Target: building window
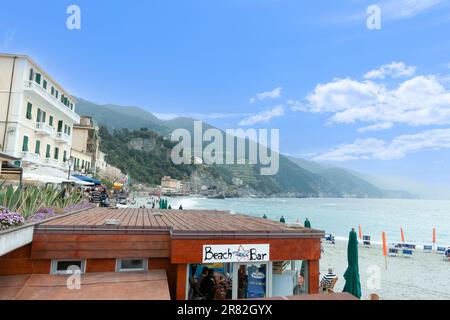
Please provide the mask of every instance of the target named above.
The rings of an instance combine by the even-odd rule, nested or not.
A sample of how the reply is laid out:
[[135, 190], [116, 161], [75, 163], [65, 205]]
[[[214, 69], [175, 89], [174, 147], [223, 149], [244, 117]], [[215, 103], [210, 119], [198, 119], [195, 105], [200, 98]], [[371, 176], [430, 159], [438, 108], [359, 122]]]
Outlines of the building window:
[[29, 80], [32, 81], [34, 76], [34, 72], [33, 68], [30, 69]]
[[45, 80], [43, 80], [43, 88], [46, 89], [47, 89], [47, 81]]
[[67, 134], [68, 132], [68, 128], [67, 130], [68, 126], [66, 125], [64, 125], [64, 133]]
[[40, 154], [40, 141], [38, 140], [36, 140], [35, 150], [35, 154], [41, 155]]
[[59, 91], [57, 89], [55, 92], [55, 96], [58, 100], [59, 95]]
[[32, 118], [32, 104], [29, 102], [28, 101], [27, 107], [26, 118], [31, 120]]
[[29, 150], [28, 146], [29, 138], [28, 136], [24, 136], [23, 139], [22, 151], [24, 152], [28, 152]]
[[57, 160], [58, 160], [59, 156], [59, 149], [60, 148], [56, 147], [54, 149], [54, 159]]
[[71, 134], [71, 128], [69, 125], [67, 134], [70, 136]]
[[85, 167], [85, 160], [82, 160], [82, 164], [81, 168], [84, 169]]
[[35, 82], [39, 84], [41, 84], [41, 74], [37, 73], [35, 75]]
[[147, 271], [148, 267], [147, 259], [117, 259], [116, 262], [116, 272], [123, 272], [142, 271]]
[[58, 133], [61, 133], [63, 128], [63, 121], [61, 120], [59, 121], [58, 122]]
[[46, 121], [46, 112], [44, 111], [42, 111], [42, 115], [41, 119], [44, 124]]
[[51, 95], [54, 95], [55, 93], [55, 89], [52, 85], [51, 90]]
[[85, 260], [52, 260], [51, 265], [51, 274], [71, 274], [77, 272], [85, 273]]
[[37, 113], [37, 117], [36, 122], [39, 122], [37, 123], [41, 122], [41, 118], [42, 112], [40, 108], [38, 108]]
[[63, 161], [64, 163], [67, 162], [67, 152], [65, 149], [63, 152]]
[[49, 116], [49, 124], [52, 128], [53, 126], [53, 120], [54, 120], [53, 116]]
[[50, 144], [47, 144], [46, 149], [46, 157], [47, 159], [51, 158], [51, 148]]

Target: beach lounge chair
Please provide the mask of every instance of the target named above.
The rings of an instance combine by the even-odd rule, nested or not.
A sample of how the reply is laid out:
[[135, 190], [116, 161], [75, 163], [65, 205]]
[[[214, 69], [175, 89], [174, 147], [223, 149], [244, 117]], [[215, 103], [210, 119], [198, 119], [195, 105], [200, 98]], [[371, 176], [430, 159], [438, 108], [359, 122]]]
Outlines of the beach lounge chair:
[[370, 247], [371, 245], [371, 237], [366, 235], [365, 237], [363, 234], [363, 246], [365, 246]]
[[436, 250], [437, 255], [438, 254], [442, 254], [445, 255], [447, 249], [446, 247], [438, 246]]
[[403, 248], [410, 249], [410, 250], [414, 250], [416, 249], [416, 245], [415, 244], [405, 243], [404, 245], [403, 243]]
[[405, 257], [412, 257], [414, 252], [414, 250], [405, 248], [402, 251], [402, 255]]
[[431, 253], [433, 249], [433, 246], [431, 245], [426, 245], [422, 246], [424, 247], [424, 252], [429, 253]]
[[388, 255], [392, 257], [394, 257], [398, 256], [398, 248], [394, 247], [390, 247], [389, 250]]

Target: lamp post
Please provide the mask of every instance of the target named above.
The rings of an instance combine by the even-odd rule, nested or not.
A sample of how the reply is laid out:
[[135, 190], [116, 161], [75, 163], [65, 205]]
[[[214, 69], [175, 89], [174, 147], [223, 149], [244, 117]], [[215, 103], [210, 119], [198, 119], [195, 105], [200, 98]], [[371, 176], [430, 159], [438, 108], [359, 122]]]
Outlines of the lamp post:
[[73, 164], [73, 157], [70, 157], [67, 161], [69, 167], [68, 174], [68, 179], [70, 182], [71, 168]]

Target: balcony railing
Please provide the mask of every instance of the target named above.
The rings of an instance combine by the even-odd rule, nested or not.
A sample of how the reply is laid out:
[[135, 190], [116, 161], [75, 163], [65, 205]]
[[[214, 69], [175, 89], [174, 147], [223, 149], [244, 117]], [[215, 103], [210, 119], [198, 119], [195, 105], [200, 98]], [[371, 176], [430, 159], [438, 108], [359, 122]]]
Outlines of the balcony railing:
[[34, 153], [28, 152], [22, 152], [21, 155], [22, 161], [34, 163], [39, 163], [40, 161], [40, 155]]
[[56, 106], [59, 110], [63, 111], [66, 115], [70, 117], [77, 123], [81, 120], [80, 119], [79, 115], [74, 112], [76, 111], [69, 109], [71, 108], [67, 106], [54, 96], [52, 95], [38, 84], [33, 81], [29, 81], [27, 80], [24, 84], [25, 90], [28, 90], [35, 93], [39, 96], [44, 99], [51, 104]]
[[63, 166], [62, 162], [61, 164], [58, 160], [56, 160], [49, 158], [45, 158], [43, 162], [44, 162], [44, 164], [54, 167], [57, 167], [62, 168]]
[[36, 123], [36, 128], [35, 130], [37, 134], [48, 135], [53, 135], [54, 129], [54, 128], [49, 125], [45, 123], [38, 123], [40, 122]]
[[57, 132], [55, 136], [55, 140], [60, 143], [69, 143], [71, 141], [71, 137], [67, 134], [62, 132]]

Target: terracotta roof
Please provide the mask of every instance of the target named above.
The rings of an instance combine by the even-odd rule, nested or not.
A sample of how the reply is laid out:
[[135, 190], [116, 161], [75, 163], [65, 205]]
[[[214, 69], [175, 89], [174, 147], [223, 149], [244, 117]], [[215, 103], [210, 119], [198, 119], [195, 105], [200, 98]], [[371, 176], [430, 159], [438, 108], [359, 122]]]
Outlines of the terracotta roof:
[[226, 211], [200, 210], [171, 210], [149, 209], [121, 209], [95, 208], [59, 218], [40, 224], [36, 227], [36, 232], [49, 232], [56, 231], [60, 232], [119, 233], [170, 233], [173, 238], [199, 238], [204, 237], [209, 238], [250, 237], [324, 237], [324, 231], [292, 226], [266, 219], [237, 214], [232, 214]]
[[0, 300], [170, 300], [170, 295], [165, 270], [153, 270], [146, 272], [101, 273], [81, 274], [80, 290], [71, 290], [67, 288], [68, 275], [38, 275], [0, 276]]

